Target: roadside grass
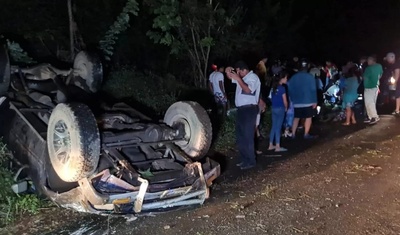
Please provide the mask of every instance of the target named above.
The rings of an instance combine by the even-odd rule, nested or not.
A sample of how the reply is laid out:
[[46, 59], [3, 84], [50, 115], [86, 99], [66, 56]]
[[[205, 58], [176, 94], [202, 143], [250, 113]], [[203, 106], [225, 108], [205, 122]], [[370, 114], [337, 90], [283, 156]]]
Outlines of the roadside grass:
[[0, 227], [3, 227], [16, 220], [20, 216], [27, 214], [36, 214], [39, 210], [44, 204], [36, 195], [32, 194], [15, 194], [11, 188], [14, 183], [14, 176], [13, 172], [9, 169], [10, 157], [9, 159], [10, 154], [5, 144], [0, 140], [0, 202]]

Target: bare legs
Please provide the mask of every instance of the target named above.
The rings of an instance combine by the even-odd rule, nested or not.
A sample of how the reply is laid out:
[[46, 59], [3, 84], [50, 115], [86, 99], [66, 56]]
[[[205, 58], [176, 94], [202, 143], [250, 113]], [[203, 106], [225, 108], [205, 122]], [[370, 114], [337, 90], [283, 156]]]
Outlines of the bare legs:
[[400, 98], [396, 98], [396, 107], [395, 112], [398, 113], [400, 112]]
[[292, 134], [294, 138], [295, 135], [299, 124], [300, 118], [294, 118], [292, 128]]
[[304, 124], [304, 135], [309, 135], [309, 133], [312, 123], [312, 118], [306, 118]]
[[354, 112], [351, 107], [346, 107], [346, 120], [344, 124], [342, 125], [350, 125], [350, 123], [355, 124], [356, 124], [356, 121]]

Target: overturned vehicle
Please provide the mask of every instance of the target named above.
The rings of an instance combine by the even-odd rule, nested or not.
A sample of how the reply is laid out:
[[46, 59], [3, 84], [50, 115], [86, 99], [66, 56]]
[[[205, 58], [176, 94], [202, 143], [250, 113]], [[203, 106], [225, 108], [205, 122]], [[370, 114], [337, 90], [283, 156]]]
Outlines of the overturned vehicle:
[[[21, 170], [27, 170], [37, 193], [44, 195], [59, 205], [81, 211], [102, 214], [116, 213], [121, 214], [157, 211], [180, 206], [201, 204], [208, 198], [210, 185], [220, 174], [220, 165], [205, 156], [209, 149], [212, 137], [211, 124], [207, 112], [196, 102], [179, 102], [172, 104], [165, 114], [163, 121], [155, 122], [125, 103], [105, 104], [96, 96], [102, 81], [102, 65], [95, 55], [85, 52], [78, 53], [71, 70], [60, 70], [48, 64], [27, 68], [11, 67], [7, 47], [0, 47], [0, 108], [1, 136], [21, 166]], [[16, 184], [16, 191], [23, 191], [25, 186]]]

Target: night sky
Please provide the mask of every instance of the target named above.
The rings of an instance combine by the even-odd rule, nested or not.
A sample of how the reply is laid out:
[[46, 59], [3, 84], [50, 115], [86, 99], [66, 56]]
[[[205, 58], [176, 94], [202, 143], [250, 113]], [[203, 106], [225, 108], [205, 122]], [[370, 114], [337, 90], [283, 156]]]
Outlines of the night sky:
[[336, 60], [343, 61], [349, 59], [356, 59], [360, 56], [365, 55], [377, 54], [378, 58], [382, 58], [388, 51], [392, 51], [400, 53], [400, 1], [396, 0], [382, 0], [378, 1], [374, 0], [341, 0], [331, 1], [327, 0], [311, 1], [304, 1], [296, 0], [296, 7], [298, 16], [306, 16], [307, 18], [301, 33], [306, 41], [307, 53], [310, 57], [324, 59], [330, 58]]
[[[297, 54], [301, 57], [307, 57], [314, 60], [323, 61], [329, 58], [339, 62], [343, 62], [349, 59], [358, 60], [359, 56], [375, 54], [380, 58], [384, 56], [389, 51], [397, 52], [400, 56], [400, 0], [394, 0], [320, 0], [316, 1], [306, 0], [294, 0], [295, 7], [292, 21], [305, 18], [305, 22], [299, 33], [301, 35], [296, 50], [292, 54]], [[250, 8], [259, 1], [255, 0], [245, 1]], [[285, 0], [281, 0], [282, 6], [291, 1]]]

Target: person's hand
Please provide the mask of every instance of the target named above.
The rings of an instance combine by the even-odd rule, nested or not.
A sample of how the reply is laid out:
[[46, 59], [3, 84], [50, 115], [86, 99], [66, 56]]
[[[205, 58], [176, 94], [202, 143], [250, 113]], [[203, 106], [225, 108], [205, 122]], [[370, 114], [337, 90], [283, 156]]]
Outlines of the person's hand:
[[317, 104], [313, 104], [312, 106], [314, 110], [315, 109], [317, 108]]
[[232, 71], [235, 70], [231, 67], [226, 67], [225, 70], [226, 76], [227, 74], [228, 79], [231, 79], [232, 81], [232, 74], [236, 74]]
[[228, 73], [227, 75], [230, 79], [235, 80], [237, 81], [241, 79], [239, 75], [234, 72], [231, 71], [229, 75]]
[[262, 113], [264, 113], [266, 110], [266, 103], [261, 99], [260, 98], [258, 105], [261, 112]]

